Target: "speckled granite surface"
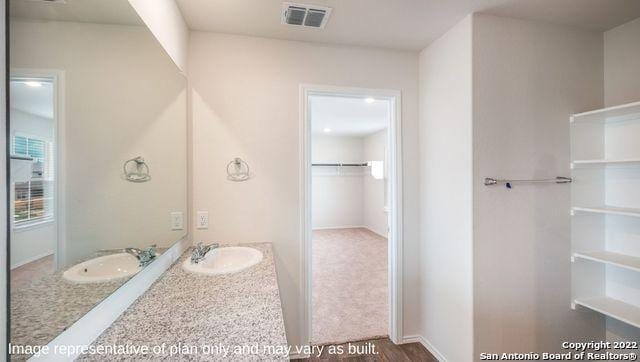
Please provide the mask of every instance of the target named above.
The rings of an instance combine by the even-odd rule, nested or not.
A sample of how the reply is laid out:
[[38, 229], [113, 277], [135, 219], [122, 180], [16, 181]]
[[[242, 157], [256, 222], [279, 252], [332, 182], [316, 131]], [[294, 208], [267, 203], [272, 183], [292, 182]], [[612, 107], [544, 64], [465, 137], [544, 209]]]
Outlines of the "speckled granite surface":
[[241, 244], [261, 250], [264, 256], [260, 263], [246, 270], [233, 274], [213, 276], [186, 273], [182, 268], [182, 262], [191, 255], [189, 250], [142, 296], [108, 329], [98, 339], [91, 347], [105, 346], [123, 348], [127, 346], [138, 348], [145, 345], [149, 350], [148, 354], [132, 353], [131, 349], [120, 354], [84, 355], [78, 359], [83, 361], [182, 360], [210, 361], [215, 360], [287, 360], [285, 331], [272, 251], [270, 243]]
[[[127, 281], [130, 277], [115, 280], [108, 282], [80, 284], [67, 281], [61, 276], [66, 269], [31, 280], [27, 287], [21, 286], [11, 288], [10, 310], [11, 314], [11, 344], [16, 345], [45, 345]], [[80, 262], [104, 255], [112, 254], [112, 252], [98, 252], [78, 262]], [[12, 355], [11, 359], [17, 361], [25, 360], [29, 355]]]

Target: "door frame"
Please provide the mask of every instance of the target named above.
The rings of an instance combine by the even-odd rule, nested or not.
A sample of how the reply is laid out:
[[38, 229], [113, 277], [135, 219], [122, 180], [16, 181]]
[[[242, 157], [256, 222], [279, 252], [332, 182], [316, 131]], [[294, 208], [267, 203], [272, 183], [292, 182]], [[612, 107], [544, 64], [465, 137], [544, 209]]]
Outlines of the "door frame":
[[[10, 72], [9, 84], [12, 78], [46, 78], [52, 80], [54, 92], [53, 97], [54, 133], [54, 144], [55, 162], [54, 167], [55, 173], [54, 204], [55, 216], [54, 221], [56, 225], [56, 244], [54, 250], [54, 268], [57, 270], [65, 265], [66, 235], [65, 190], [64, 186], [65, 176], [65, 129], [66, 125], [65, 120], [65, 70], [30, 68], [12, 68]], [[9, 119], [9, 124], [7, 128], [7, 142], [9, 146], [11, 142], [10, 125], [11, 119]], [[12, 225], [12, 215], [7, 215], [9, 221], [9, 225]], [[9, 204], [14, 200], [8, 200]], [[9, 245], [12, 240], [8, 240]], [[9, 234], [13, 235], [11, 231]]]
[[303, 343], [309, 343], [312, 335], [312, 259], [311, 184], [312, 177], [311, 164], [311, 126], [309, 118], [309, 97], [313, 95], [324, 95], [384, 99], [389, 100], [392, 108], [388, 136], [389, 157], [388, 186], [389, 203], [388, 258], [388, 288], [389, 292], [388, 307], [389, 323], [388, 328], [389, 338], [396, 344], [402, 343], [403, 331], [403, 307], [402, 276], [403, 266], [402, 177], [403, 173], [402, 152], [401, 92], [399, 90], [359, 88], [309, 84], [300, 84], [300, 137], [299, 148], [300, 170], [300, 211], [301, 269], [301, 291], [300, 330]]

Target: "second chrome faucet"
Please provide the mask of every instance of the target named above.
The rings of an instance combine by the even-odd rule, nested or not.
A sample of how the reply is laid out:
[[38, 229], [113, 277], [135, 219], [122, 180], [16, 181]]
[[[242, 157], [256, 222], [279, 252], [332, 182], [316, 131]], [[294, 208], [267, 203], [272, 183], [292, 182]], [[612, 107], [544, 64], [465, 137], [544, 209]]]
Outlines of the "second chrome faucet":
[[214, 243], [206, 245], [203, 244], [203, 242], [199, 242], [194, 248], [191, 255], [191, 263], [195, 263], [196, 264], [203, 260], [208, 252], [211, 250], [219, 247], [219, 243]]

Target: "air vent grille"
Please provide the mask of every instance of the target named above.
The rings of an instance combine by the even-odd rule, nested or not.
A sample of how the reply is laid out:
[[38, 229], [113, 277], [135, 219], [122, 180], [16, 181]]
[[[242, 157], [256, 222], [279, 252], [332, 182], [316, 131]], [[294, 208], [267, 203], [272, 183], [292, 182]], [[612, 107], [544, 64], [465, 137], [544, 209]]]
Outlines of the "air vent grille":
[[292, 6], [290, 7], [289, 7], [286, 13], [286, 23], [292, 25], [302, 25], [305, 19], [307, 9], [293, 6]]
[[66, 0], [29, 0], [27, 1], [34, 2], [40, 2], [51, 3], [62, 4], [66, 4]]
[[331, 11], [331, 8], [319, 6], [285, 2], [283, 3], [282, 16], [282, 23], [289, 25], [317, 28], [324, 28], [326, 24]]

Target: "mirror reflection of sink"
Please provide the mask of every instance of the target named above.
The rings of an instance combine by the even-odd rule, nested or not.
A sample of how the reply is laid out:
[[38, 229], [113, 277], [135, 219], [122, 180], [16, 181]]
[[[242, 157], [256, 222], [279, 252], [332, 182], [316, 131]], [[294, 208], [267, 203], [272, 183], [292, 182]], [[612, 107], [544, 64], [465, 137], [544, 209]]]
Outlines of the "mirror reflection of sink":
[[118, 253], [98, 257], [91, 259], [73, 266], [64, 272], [63, 276], [66, 280], [77, 283], [91, 283], [106, 282], [135, 275], [142, 269], [139, 265], [138, 259], [132, 255], [127, 253]]
[[224, 274], [229, 274], [239, 272], [257, 264], [263, 259], [263, 255], [261, 251], [248, 247], [223, 247], [213, 249], [206, 254], [205, 258], [198, 263], [192, 263], [189, 257], [183, 263], [183, 269], [188, 272], [193, 273], [213, 275]]

